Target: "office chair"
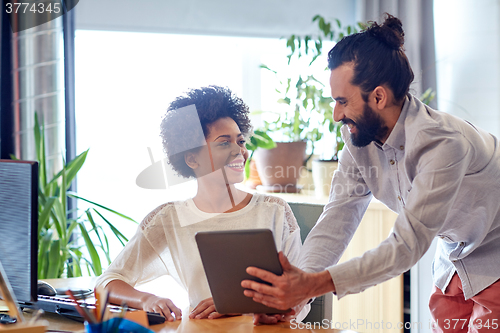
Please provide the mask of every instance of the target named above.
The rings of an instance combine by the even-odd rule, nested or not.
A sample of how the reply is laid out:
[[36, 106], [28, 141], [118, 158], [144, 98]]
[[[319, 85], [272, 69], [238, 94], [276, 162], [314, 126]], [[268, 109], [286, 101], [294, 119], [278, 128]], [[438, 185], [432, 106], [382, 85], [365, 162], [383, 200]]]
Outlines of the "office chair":
[[[302, 203], [289, 203], [290, 206], [295, 216], [300, 229], [302, 243], [305, 239], [305, 238], [317, 221], [323, 210], [323, 205]], [[316, 298], [311, 304], [311, 309], [309, 313], [303, 321], [305, 323], [309, 322], [312, 323], [320, 323], [325, 319], [330, 322], [332, 318], [333, 293], [328, 293]]]

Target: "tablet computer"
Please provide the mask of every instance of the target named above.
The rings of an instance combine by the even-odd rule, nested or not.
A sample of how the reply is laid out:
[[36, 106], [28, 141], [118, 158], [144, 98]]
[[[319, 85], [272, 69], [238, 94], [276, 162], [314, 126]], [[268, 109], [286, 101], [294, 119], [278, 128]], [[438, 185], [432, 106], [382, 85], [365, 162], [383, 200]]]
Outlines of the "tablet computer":
[[239, 313], [284, 313], [289, 311], [272, 308], [259, 303], [244, 295], [244, 289], [241, 285], [241, 281], [247, 279], [267, 283], [246, 273], [246, 267], [253, 266], [267, 270], [277, 275], [281, 275], [283, 271], [279, 261], [278, 254], [271, 229], [252, 229], [250, 230], [239, 230], [198, 232], [195, 237], [214, 302], [217, 312], [222, 314]]

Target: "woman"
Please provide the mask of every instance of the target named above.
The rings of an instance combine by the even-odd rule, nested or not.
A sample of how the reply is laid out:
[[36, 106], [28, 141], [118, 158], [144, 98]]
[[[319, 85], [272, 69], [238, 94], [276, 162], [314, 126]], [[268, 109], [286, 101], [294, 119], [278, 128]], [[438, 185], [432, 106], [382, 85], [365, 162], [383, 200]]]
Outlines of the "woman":
[[[182, 317], [181, 310], [174, 305], [171, 300], [135, 290], [134, 285], [149, 281], [166, 274], [170, 275], [188, 290], [190, 305], [193, 309], [189, 318], [217, 318], [223, 316], [216, 312], [194, 237], [196, 232], [213, 230], [265, 228], [272, 230], [278, 250], [284, 252], [292, 263], [298, 259], [301, 244], [299, 227], [288, 204], [282, 199], [261, 194], [252, 194], [236, 189], [235, 184], [244, 180], [244, 167], [248, 154], [244, 143], [251, 131], [248, 107], [228, 89], [214, 86], [189, 91], [185, 96], [178, 97], [169, 107], [161, 125], [161, 135], [168, 162], [177, 173], [184, 177], [195, 177], [198, 185], [197, 194], [192, 199], [164, 204], [152, 211], [141, 223], [136, 234], [97, 282], [97, 286], [104, 286], [110, 293], [110, 301], [119, 305], [125, 301], [129, 306], [163, 314], [169, 322]], [[255, 318], [255, 322], [275, 323], [281, 317], [260, 315]]]

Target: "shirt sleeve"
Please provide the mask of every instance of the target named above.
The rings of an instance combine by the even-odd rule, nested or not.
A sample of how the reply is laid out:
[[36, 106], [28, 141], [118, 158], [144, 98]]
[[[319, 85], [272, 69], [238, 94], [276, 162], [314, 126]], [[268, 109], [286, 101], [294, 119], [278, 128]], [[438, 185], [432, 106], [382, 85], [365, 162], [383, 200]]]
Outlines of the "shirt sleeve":
[[330, 194], [329, 201], [326, 205], [316, 224], [309, 233], [304, 243], [300, 260], [299, 267], [304, 270], [310, 272], [317, 272], [322, 271], [327, 267], [336, 264], [344, 252], [356, 230], [367, 208], [372, 196], [348, 149], [342, 149], [338, 169], [334, 172]]
[[[125, 282], [134, 287], [138, 284], [142, 284], [164, 275], [168, 275], [169, 271], [163, 262], [157, 251], [148, 240], [145, 230], [152, 225], [155, 225], [160, 217], [157, 213], [160, 209], [156, 209], [145, 218], [139, 226], [136, 233], [129, 241], [121, 252], [104, 273], [100, 276], [96, 282], [96, 286], [106, 287], [112, 280], [120, 280]], [[165, 237], [165, 241], [163, 248], [167, 246]], [[163, 228], [155, 228], [155, 230], [160, 230]], [[156, 248], [161, 245], [155, 244]]]
[[[469, 142], [458, 133], [436, 133], [436, 131], [421, 131], [416, 139], [420, 144], [406, 157], [406, 161], [413, 161], [405, 166], [412, 183], [412, 187], [406, 201], [406, 205], [401, 211], [397, 218], [392, 232], [387, 239], [374, 249], [366, 252], [361, 256], [328, 268], [334, 282], [338, 299], [348, 294], [361, 292], [367, 288], [383, 282], [402, 273], [410, 268], [423, 256], [440, 229], [457, 196], [460, 186], [468, 168], [471, 158]], [[335, 215], [331, 215], [329, 223], [335, 225], [339, 223]], [[338, 228], [333, 228], [333, 232], [343, 232]]]

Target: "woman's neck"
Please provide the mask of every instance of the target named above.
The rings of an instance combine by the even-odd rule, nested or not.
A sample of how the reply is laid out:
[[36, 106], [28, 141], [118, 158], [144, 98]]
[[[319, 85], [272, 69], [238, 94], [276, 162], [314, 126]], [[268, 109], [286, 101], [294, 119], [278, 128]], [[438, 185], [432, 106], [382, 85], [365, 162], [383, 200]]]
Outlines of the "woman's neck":
[[237, 189], [233, 184], [229, 185], [225, 184], [226, 185], [212, 186], [215, 184], [206, 184], [203, 182], [198, 181], [198, 190], [196, 195], [193, 200], [197, 207], [199, 209], [204, 212], [211, 213], [224, 213], [236, 211], [241, 209], [247, 205], [251, 199], [252, 195], [246, 192]]

